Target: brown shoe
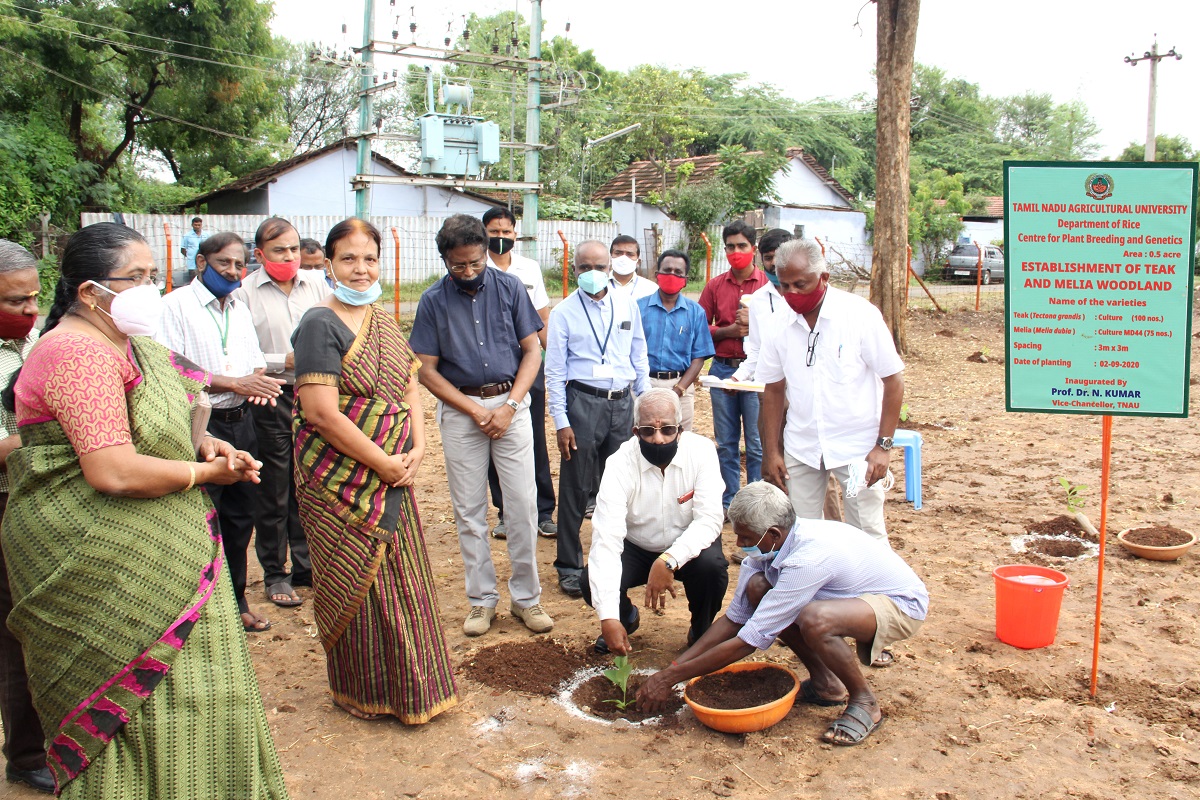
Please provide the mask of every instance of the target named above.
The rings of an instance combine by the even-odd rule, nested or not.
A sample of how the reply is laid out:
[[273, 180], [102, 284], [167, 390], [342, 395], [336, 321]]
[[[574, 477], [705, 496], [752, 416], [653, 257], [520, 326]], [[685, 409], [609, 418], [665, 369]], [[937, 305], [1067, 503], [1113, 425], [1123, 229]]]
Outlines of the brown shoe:
[[555, 624], [552, 619], [539, 604], [524, 608], [520, 608], [514, 605], [510, 606], [510, 612], [514, 618], [518, 619], [531, 631], [538, 634], [550, 632]]

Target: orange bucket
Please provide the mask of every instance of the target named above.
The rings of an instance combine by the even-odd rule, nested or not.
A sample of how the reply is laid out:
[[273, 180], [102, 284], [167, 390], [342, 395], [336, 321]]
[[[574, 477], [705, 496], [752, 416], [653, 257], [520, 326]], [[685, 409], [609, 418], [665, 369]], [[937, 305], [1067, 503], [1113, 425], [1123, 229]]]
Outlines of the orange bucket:
[[1003, 642], [1018, 648], [1033, 649], [1048, 646], [1055, 640], [1063, 595], [1068, 583], [1068, 576], [1056, 570], [1032, 565], [1011, 565], [998, 567], [993, 571], [996, 597], [996, 636]]

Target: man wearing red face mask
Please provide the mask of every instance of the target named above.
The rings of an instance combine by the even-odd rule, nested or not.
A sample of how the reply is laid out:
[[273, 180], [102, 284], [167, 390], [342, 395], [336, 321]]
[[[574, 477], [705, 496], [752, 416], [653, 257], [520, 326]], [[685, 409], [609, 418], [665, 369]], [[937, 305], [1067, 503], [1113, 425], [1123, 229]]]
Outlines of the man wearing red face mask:
[[659, 256], [656, 275], [657, 287], [656, 293], [637, 299], [647, 343], [650, 383], [653, 388], [669, 388], [680, 397], [683, 430], [691, 432], [694, 415], [695, 382], [706, 360], [715, 353], [704, 310], [698, 304], [682, 295], [690, 270], [690, 258], [680, 250], [667, 250]]
[[[267, 366], [266, 376], [284, 381], [275, 405], [253, 405], [251, 409], [262, 467], [258, 509], [255, 518], [255, 550], [263, 570], [267, 598], [280, 607], [294, 607], [303, 603], [294, 586], [311, 586], [311, 571], [306, 540], [300, 522], [293, 480], [292, 414], [294, 403], [294, 356], [290, 339], [304, 313], [331, 293], [323, 271], [301, 269], [300, 235], [288, 220], [273, 216], [261, 223], [255, 234], [255, 257], [263, 267], [247, 276], [233, 296], [248, 307]], [[286, 569], [289, 546], [291, 551], [291, 574]]]
[[799, 238], [778, 247], [775, 262], [781, 295], [792, 311], [791, 319], [782, 320], [762, 342], [756, 377], [767, 385], [762, 401], [764, 455], [763, 478], [788, 492], [798, 518], [820, 520], [830, 473], [845, 487], [845, 521], [886, 542], [883, 479], [887, 476], [892, 442], [903, 398], [903, 365], [879, 310], [863, 298], [829, 286], [829, 273], [818, 243]]

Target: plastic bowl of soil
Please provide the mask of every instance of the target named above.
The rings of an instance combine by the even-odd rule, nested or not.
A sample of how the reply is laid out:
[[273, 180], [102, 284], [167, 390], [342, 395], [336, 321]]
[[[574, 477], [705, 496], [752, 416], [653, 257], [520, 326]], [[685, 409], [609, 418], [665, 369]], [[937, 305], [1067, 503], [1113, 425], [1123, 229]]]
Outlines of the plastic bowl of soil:
[[1118, 540], [1123, 547], [1135, 555], [1146, 559], [1160, 561], [1172, 561], [1178, 559], [1196, 543], [1195, 534], [1167, 525], [1153, 525], [1123, 530], [1118, 534]]
[[792, 708], [799, 689], [799, 679], [792, 670], [776, 664], [761, 662], [736, 663], [716, 672], [690, 680], [684, 692], [684, 699], [700, 722], [713, 729], [728, 733], [745, 733], [763, 730], [782, 720]]

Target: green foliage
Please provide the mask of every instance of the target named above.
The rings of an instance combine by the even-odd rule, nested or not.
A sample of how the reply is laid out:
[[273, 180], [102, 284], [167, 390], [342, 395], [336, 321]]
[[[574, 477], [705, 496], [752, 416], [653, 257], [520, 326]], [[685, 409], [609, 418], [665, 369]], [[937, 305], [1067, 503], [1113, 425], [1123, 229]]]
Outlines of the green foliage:
[[52, 258], [39, 259], [37, 266], [40, 286], [38, 297], [39, 308], [48, 308], [52, 304], [60, 274], [59, 266], [56, 260]]
[[927, 269], [932, 269], [943, 257], [955, 240], [962, 229], [962, 215], [971, 211], [971, 205], [964, 196], [961, 178], [935, 169], [915, 184], [909, 211], [909, 241], [916, 251], [920, 252]]
[[[780, 199], [772, 186], [775, 174], [788, 166], [788, 158], [780, 151], [750, 153], [740, 144], [722, 146], [719, 151], [722, 163], [718, 171], [719, 176], [734, 191], [734, 199], [730, 209], [734, 213], [742, 213], [759, 208], [770, 201]], [[718, 217], [709, 221], [715, 222]]]
[[76, 214], [88, 197], [84, 188], [95, 173], [90, 165], [80, 163], [75, 157], [72, 143], [39, 115], [0, 114], [0, 175], [4, 176], [0, 184], [0, 238], [6, 238], [28, 244], [35, 221], [45, 211], [60, 219]]
[[[1166, 162], [1181, 162], [1196, 161], [1200, 155], [1192, 146], [1188, 139], [1182, 136], [1169, 136], [1160, 134], [1155, 137], [1155, 161]], [[1130, 162], [1141, 162], [1145, 160], [1145, 143], [1131, 142], [1118, 157], [1117, 161]]]
[[908, 422], [910, 415], [910, 408], [909, 404], [905, 403], [901, 406], [899, 414], [899, 421], [903, 423]]
[[614, 703], [619, 710], [624, 711], [630, 706], [636, 703], [636, 699], [630, 701], [627, 696], [628, 681], [632, 671], [632, 666], [627, 656], [616, 656], [613, 661], [614, 667], [603, 671], [603, 675], [622, 692], [622, 699], [607, 700], [605, 702]]
[[611, 222], [611, 210], [603, 207], [579, 202], [563, 198], [546, 196], [539, 199], [539, 215], [540, 219], [561, 220], [576, 220], [596, 222]]
[[1066, 498], [1065, 500], [1068, 513], [1074, 514], [1080, 510], [1085, 505], [1084, 492], [1088, 487], [1087, 485], [1073, 485], [1066, 478], [1058, 477], [1058, 482], [1065, 492]]

